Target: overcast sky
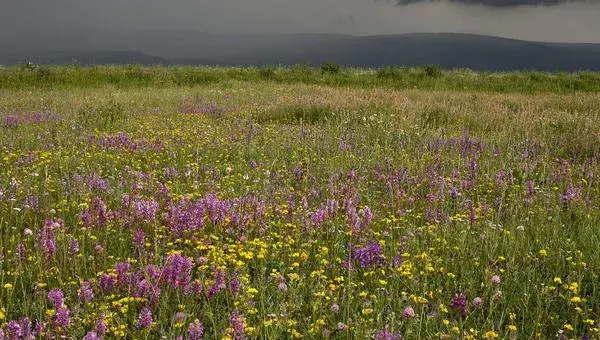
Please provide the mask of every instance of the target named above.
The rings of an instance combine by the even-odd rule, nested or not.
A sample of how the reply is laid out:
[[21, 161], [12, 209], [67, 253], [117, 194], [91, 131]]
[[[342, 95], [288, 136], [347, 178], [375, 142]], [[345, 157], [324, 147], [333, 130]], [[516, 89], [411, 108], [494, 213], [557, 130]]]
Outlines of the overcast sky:
[[573, 42], [600, 42], [600, 0], [586, 0], [563, 3], [558, 0], [447, 0], [433, 2], [426, 0], [179, 0], [0, 0], [0, 35], [16, 37], [50, 31], [61, 30], [85, 32], [92, 31], [129, 32], [135, 30], [160, 29], [177, 30], [181, 29], [223, 33], [344, 33], [365, 35], [378, 34], [397, 34], [415, 32], [451, 32], [485, 34], [534, 40]]

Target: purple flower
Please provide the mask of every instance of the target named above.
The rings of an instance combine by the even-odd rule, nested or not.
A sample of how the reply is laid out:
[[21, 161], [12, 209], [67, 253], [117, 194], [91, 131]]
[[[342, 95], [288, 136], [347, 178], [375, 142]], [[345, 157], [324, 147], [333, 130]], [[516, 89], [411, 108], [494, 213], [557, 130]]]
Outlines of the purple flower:
[[492, 275], [491, 282], [492, 284], [499, 285], [501, 282], [500, 276], [496, 275], [494, 275], [493, 277]]
[[157, 210], [159, 206], [158, 202], [151, 200], [145, 201], [147, 200], [140, 200], [133, 203], [133, 212], [135, 217], [139, 220], [143, 222], [153, 222], [155, 219]]
[[337, 313], [338, 312], [340, 308], [339, 304], [335, 303], [331, 305], [330, 310], [335, 313]]
[[89, 331], [83, 338], [83, 340], [96, 340], [101, 339], [95, 331]]
[[63, 307], [57, 308], [56, 313], [53, 318], [54, 320], [54, 324], [58, 327], [69, 327], [70, 323], [70, 313], [69, 309], [64, 306]]
[[116, 279], [117, 283], [120, 285], [127, 283], [129, 276], [129, 271], [131, 267], [131, 264], [127, 261], [122, 261], [115, 264], [115, 271], [117, 276]]
[[166, 258], [162, 277], [171, 287], [176, 288], [186, 288], [191, 280], [192, 260], [189, 258], [180, 254], [174, 254]]
[[467, 313], [467, 301], [466, 296], [461, 293], [456, 293], [454, 298], [451, 300], [450, 304], [451, 308], [452, 308], [459, 312], [459, 313], [462, 317], [466, 317]]
[[383, 264], [384, 260], [379, 244], [375, 240], [370, 240], [366, 246], [362, 248], [355, 248], [353, 256], [355, 261], [359, 263], [362, 268], [369, 268], [375, 266], [380, 266]]
[[79, 300], [84, 303], [87, 303], [93, 300], [93, 292], [92, 287], [90, 281], [84, 281], [80, 286], [79, 290], [78, 295]]
[[21, 327], [19, 323], [15, 320], [10, 320], [7, 325], [7, 329], [8, 335], [10, 340], [15, 340], [20, 339], [21, 335]]
[[192, 323], [188, 326], [188, 330], [189, 340], [201, 340], [203, 337], [204, 331], [204, 327], [202, 323], [198, 320], [197, 320], [193, 323]]
[[526, 183], [527, 187], [527, 198], [530, 199], [535, 195], [536, 191], [535, 192], [534, 182], [530, 180], [529, 179]]
[[215, 271], [213, 275], [213, 280], [209, 289], [207, 293], [208, 297], [211, 298], [218, 293], [223, 289], [226, 288], [225, 281], [225, 271], [221, 269], [215, 269]]
[[374, 339], [379, 340], [401, 340], [403, 336], [399, 333], [395, 333], [391, 332], [388, 328], [383, 328], [385, 329], [380, 330]]
[[47, 220], [39, 235], [39, 242], [45, 254], [46, 261], [52, 260], [57, 250], [56, 238], [55, 237], [52, 226], [53, 225], [52, 221]]
[[145, 248], [144, 247], [145, 241], [145, 234], [143, 230], [142, 229], [138, 229], [134, 232], [133, 237], [133, 244], [136, 248], [141, 249]]
[[56, 309], [61, 308], [64, 304], [64, 296], [63, 292], [59, 289], [55, 288], [52, 288], [48, 294], [48, 298], [54, 305]]
[[104, 320], [104, 316], [102, 316], [96, 321], [95, 328], [95, 332], [99, 335], [104, 335], [106, 331], [107, 327], [107, 326]]
[[152, 326], [152, 313], [149, 308], [145, 307], [139, 312], [138, 322], [137, 324], [139, 328], [144, 329], [146, 329]]
[[373, 214], [368, 206], [367, 206], [359, 211], [359, 215], [362, 217], [361, 222], [361, 228], [366, 228], [371, 222], [373, 218]]
[[46, 328], [46, 324], [43, 322], [38, 321], [40, 320], [36, 320], [36, 322], [35, 331], [38, 336], [42, 334], [45, 330]]
[[99, 277], [98, 282], [101, 289], [107, 292], [113, 290], [115, 286], [115, 281], [114, 277], [105, 273], [104, 273]]
[[576, 200], [580, 197], [581, 191], [581, 189], [573, 186], [569, 185], [566, 190], [564, 194], [561, 196], [561, 200], [564, 204], [568, 204]]
[[230, 334], [233, 338], [237, 340], [241, 340], [246, 338], [245, 333], [245, 319], [243, 315], [241, 314], [236, 310], [235, 310], [231, 313], [230, 318], [230, 326], [233, 331], [232, 335], [230, 332]]
[[239, 291], [240, 286], [240, 282], [238, 278], [233, 278], [230, 282], [229, 284], [232, 295], [236, 295]]
[[69, 254], [72, 255], [73, 255], [79, 252], [79, 244], [77, 240], [78, 239], [72, 238], [69, 241]]
[[21, 339], [30, 340], [36, 339], [35, 338], [32, 332], [32, 324], [29, 318], [27, 317], [22, 317], [20, 321], [21, 335]]
[[20, 260], [24, 260], [26, 256], [26, 253], [27, 249], [25, 244], [23, 243], [19, 243], [17, 246], [17, 251]]
[[481, 298], [479, 297], [475, 297], [472, 302], [472, 303], [474, 307], [478, 307], [481, 306], [482, 302], [483, 302]]

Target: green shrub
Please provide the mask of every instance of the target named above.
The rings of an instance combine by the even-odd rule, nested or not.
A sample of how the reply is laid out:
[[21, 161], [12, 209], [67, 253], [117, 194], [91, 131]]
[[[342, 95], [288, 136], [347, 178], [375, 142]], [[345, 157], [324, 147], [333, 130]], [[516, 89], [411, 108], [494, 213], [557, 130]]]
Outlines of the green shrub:
[[260, 79], [265, 80], [272, 80], [274, 79], [276, 74], [275, 72], [275, 68], [273, 67], [265, 67], [259, 69], [259, 75]]
[[338, 74], [341, 72], [341, 67], [339, 64], [331, 62], [326, 62], [328, 63], [323, 63], [321, 66], [321, 70], [322, 74], [329, 74], [333, 75]]
[[424, 68], [424, 73], [426, 77], [433, 78], [437, 78], [442, 76], [443, 74], [441, 67], [438, 65], [429, 65]]

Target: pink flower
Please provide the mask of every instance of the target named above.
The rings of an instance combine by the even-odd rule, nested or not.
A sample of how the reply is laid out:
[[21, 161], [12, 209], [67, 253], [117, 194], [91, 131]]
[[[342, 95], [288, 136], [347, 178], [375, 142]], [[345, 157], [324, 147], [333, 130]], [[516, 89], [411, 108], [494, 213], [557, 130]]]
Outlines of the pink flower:
[[410, 306], [409, 306], [405, 308], [403, 312], [403, 316], [406, 318], [414, 318], [416, 314], [415, 315], [414, 309]]
[[501, 280], [499, 276], [497, 275], [493, 275], [491, 279], [491, 283], [496, 284], [494, 285], [499, 285], [501, 282]]

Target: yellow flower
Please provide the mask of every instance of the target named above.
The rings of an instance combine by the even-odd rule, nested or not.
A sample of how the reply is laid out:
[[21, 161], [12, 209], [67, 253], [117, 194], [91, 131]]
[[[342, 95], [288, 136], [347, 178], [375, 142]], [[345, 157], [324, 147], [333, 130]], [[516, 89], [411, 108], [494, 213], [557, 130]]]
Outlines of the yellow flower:
[[515, 325], [510, 325], [507, 327], [510, 332], [516, 332], [517, 330], [517, 326]]
[[558, 284], [562, 284], [562, 281], [560, 277], [555, 277], [553, 281], [554, 283]]
[[6, 283], [4, 286], [5, 289], [9, 290], [13, 288], [13, 285], [9, 283]]
[[6, 313], [5, 315], [6, 311], [5, 308], [0, 308], [0, 320], [4, 320], [6, 317]]
[[494, 331], [489, 331], [484, 334], [484, 339], [488, 339], [489, 340], [498, 338], [499, 335]]
[[579, 303], [581, 302], [581, 298], [577, 296], [575, 296], [571, 298], [570, 301], [574, 303]]
[[573, 327], [571, 324], [566, 324], [563, 326], [564, 330], [569, 331], [573, 331], [574, 328]]
[[547, 250], [543, 249], [539, 250], [539, 255], [543, 257], [546, 257], [548, 255]]

